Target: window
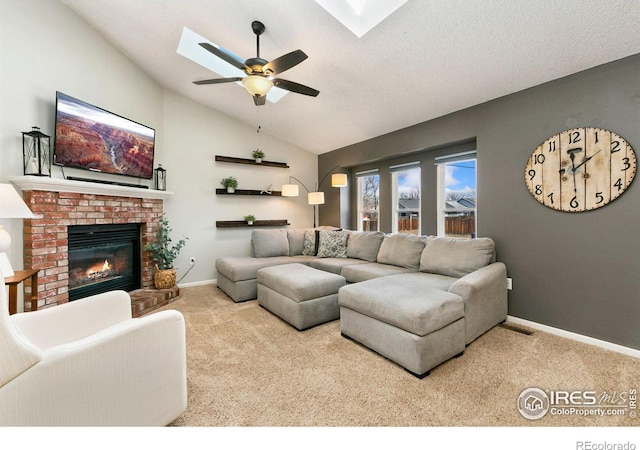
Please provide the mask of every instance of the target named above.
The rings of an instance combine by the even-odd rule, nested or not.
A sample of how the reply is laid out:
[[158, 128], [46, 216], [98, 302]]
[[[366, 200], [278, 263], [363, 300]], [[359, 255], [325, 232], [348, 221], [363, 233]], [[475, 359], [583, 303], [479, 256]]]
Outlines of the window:
[[379, 216], [379, 175], [377, 170], [356, 173], [358, 194], [358, 231], [379, 231], [380, 227]]
[[408, 163], [389, 167], [392, 177], [392, 197], [393, 201], [392, 208], [392, 232], [397, 233], [403, 233], [421, 235], [420, 213], [421, 183], [421, 171], [419, 163]]
[[476, 152], [472, 151], [436, 158], [435, 162], [438, 167], [438, 236], [467, 238], [476, 237], [476, 211], [477, 207], [476, 186]]

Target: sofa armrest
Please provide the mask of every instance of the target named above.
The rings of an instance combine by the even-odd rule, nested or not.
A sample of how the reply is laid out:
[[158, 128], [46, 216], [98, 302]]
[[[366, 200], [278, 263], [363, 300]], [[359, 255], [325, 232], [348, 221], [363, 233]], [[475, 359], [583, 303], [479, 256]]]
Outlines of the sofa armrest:
[[449, 287], [449, 292], [459, 295], [464, 300], [466, 331], [466, 344], [471, 342], [492, 327], [507, 319], [507, 275], [505, 263], [496, 262], [470, 273], [456, 281]]
[[120, 322], [131, 319], [131, 300], [129, 294], [121, 290], [117, 290], [99, 294], [56, 306], [35, 311], [16, 314], [11, 316], [12, 321], [25, 338], [41, 350], [81, 339]]

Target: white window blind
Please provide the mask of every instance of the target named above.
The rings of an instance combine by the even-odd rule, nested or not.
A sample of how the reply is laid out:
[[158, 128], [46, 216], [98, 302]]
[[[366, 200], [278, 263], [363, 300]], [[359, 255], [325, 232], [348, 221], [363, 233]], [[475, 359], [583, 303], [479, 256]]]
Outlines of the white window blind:
[[357, 172], [355, 174], [356, 177], [360, 177], [371, 176], [379, 174], [379, 170], [377, 169], [370, 169], [372, 170], [368, 170]]
[[470, 151], [455, 153], [438, 157], [435, 158], [435, 165], [444, 164], [467, 160], [476, 158], [477, 151], [473, 150], [474, 151]]
[[406, 163], [394, 165], [390, 166], [389, 169], [390, 172], [394, 172], [405, 171], [420, 167], [420, 163], [418, 162], [408, 162], [410, 163]]

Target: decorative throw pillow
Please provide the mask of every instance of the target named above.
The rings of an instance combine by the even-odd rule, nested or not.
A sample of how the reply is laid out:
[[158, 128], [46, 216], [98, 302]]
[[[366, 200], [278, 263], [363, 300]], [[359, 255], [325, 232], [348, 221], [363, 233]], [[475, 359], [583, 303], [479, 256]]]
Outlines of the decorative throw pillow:
[[317, 254], [317, 240], [316, 235], [320, 232], [313, 229], [304, 229], [304, 237], [302, 255], [313, 256]]
[[349, 231], [319, 231], [319, 245], [317, 254], [318, 258], [347, 258], [347, 244], [349, 236]]

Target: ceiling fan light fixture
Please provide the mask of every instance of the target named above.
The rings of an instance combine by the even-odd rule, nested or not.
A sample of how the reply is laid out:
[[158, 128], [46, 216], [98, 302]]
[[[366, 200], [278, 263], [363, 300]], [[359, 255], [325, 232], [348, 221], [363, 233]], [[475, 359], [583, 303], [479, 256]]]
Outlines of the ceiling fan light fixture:
[[253, 96], [263, 96], [267, 94], [273, 86], [273, 82], [268, 78], [263, 76], [257, 75], [250, 75], [242, 79], [242, 83], [246, 90]]

